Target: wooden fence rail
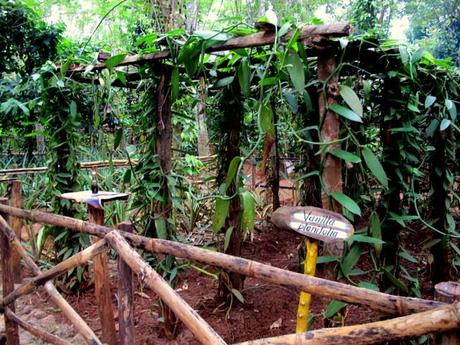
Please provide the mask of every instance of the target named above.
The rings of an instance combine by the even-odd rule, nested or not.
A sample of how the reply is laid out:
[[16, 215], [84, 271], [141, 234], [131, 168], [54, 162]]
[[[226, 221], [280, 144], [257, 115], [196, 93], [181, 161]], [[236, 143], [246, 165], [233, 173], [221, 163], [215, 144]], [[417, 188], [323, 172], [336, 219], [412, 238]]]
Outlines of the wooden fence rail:
[[238, 345], [280, 344], [371, 344], [377, 342], [457, 329], [460, 322], [460, 302], [451, 304], [414, 298], [395, 296], [291, 272], [252, 261], [206, 250], [170, 241], [151, 239], [119, 230], [127, 227], [122, 225], [118, 230], [103, 226], [49, 213], [25, 210], [0, 204], [0, 213], [41, 223], [55, 225], [101, 237], [101, 240], [43, 273], [38, 268], [20, 244], [13, 230], [4, 218], [0, 215], [0, 230], [13, 250], [16, 250], [35, 276], [15, 289], [0, 300], [0, 311], [5, 314], [6, 319], [20, 326], [42, 340], [52, 344], [69, 344], [68, 342], [22, 320], [8, 307], [14, 304], [16, 298], [44, 285], [46, 291], [63, 311], [88, 344], [102, 344], [81, 318], [55, 289], [50, 280], [79, 265], [85, 264], [109, 247], [115, 251], [123, 262], [147, 284], [176, 314], [202, 344], [226, 344], [224, 340], [144, 261], [133, 247], [139, 247], [155, 253], [169, 254], [180, 257], [203, 262], [274, 283], [296, 287], [321, 296], [367, 305], [374, 309], [395, 314], [413, 314], [398, 318], [366, 324], [330, 329], [324, 329], [298, 334], [249, 341]]

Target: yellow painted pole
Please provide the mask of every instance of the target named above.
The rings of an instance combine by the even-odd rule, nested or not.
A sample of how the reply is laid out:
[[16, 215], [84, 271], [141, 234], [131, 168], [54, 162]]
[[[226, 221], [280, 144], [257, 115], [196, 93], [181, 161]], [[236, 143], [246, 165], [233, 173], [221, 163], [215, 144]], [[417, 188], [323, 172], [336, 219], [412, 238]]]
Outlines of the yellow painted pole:
[[[311, 294], [302, 291], [300, 294], [299, 303], [297, 313], [297, 317], [296, 332], [297, 334], [306, 332], [308, 329], [308, 319], [310, 310], [311, 298]], [[318, 252], [318, 241], [314, 240], [307, 239], [305, 240], [306, 254], [304, 265], [304, 274], [308, 275], [313, 276], [315, 275]]]

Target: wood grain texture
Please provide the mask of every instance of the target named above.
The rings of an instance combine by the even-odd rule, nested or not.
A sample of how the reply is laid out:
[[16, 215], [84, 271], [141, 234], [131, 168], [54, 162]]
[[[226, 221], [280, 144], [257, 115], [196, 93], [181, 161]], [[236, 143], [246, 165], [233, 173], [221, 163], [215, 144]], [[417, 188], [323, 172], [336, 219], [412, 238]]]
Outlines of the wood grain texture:
[[447, 305], [428, 311], [388, 320], [359, 325], [336, 328], [327, 328], [308, 332], [301, 334], [293, 334], [270, 338], [261, 339], [240, 343], [235, 345], [328, 345], [334, 344], [349, 345], [374, 344], [392, 340], [396, 340], [409, 337], [413, 337], [435, 332], [440, 332], [460, 327], [460, 303], [456, 303], [451, 305]]
[[[60, 294], [58, 291], [50, 281], [45, 283], [43, 288], [48, 295], [52, 303], [62, 310], [63, 313], [75, 328], [83, 337], [87, 344], [92, 345], [102, 345], [101, 341], [100, 341], [91, 329], [80, 316]], [[4, 218], [0, 214], [0, 230], [8, 239], [12, 245], [20, 254], [23, 261], [27, 267], [31, 270], [34, 275], [39, 275], [42, 273], [37, 264], [33, 261], [17, 239], [15, 234]]]
[[[22, 198], [21, 193], [22, 189], [20, 180], [13, 180], [9, 182], [9, 204], [13, 207], [22, 208]], [[16, 283], [22, 283], [21, 270], [21, 262], [19, 253], [13, 250], [11, 261], [12, 261], [14, 281]], [[12, 228], [15, 232], [17, 237], [21, 242], [21, 233], [23, 225], [23, 219], [16, 217], [10, 217], [8, 220]]]
[[[107, 252], [103, 252], [93, 258], [93, 262], [95, 285], [96, 304], [98, 304], [98, 311], [102, 329], [102, 340], [110, 345], [117, 345], [117, 338], [114, 313], [112, 302], [112, 295], [109, 275]], [[88, 205], [88, 217], [90, 222], [100, 225], [104, 224], [104, 210], [95, 208]], [[99, 239], [96, 237], [92, 237], [91, 239], [94, 244]]]
[[105, 238], [111, 246], [126, 263], [140, 278], [153, 291], [168, 305], [175, 314], [190, 330], [202, 344], [215, 345], [222, 345], [226, 344], [220, 336], [199, 316], [197, 312], [188, 305], [175, 290], [171, 288], [167, 282], [142, 259], [141, 257], [118, 232], [112, 231], [105, 236]]
[[[156, 253], [165, 254], [196, 261], [223, 268], [228, 270], [273, 283], [297, 288], [312, 294], [356, 304], [366, 305], [372, 309], [395, 315], [405, 315], [430, 309], [445, 304], [441, 302], [408, 297], [396, 296], [315, 277], [308, 276], [267, 265], [254, 261], [208, 250], [172, 241], [153, 239], [124, 232], [120, 232], [133, 246]], [[0, 212], [20, 217], [34, 222], [59, 226], [96, 236], [103, 237], [113, 229], [103, 226], [67, 217], [34, 210], [35, 211], [14, 208], [0, 204]]]

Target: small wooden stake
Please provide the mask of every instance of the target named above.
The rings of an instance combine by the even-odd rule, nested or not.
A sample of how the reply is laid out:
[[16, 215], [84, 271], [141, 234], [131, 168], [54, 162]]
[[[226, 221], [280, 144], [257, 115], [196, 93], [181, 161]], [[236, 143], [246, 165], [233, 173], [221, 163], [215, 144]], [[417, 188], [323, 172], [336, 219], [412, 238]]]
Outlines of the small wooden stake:
[[[119, 345], [127, 345], [136, 344], [135, 338], [134, 311], [133, 274], [131, 269], [119, 255], [118, 260], [118, 306], [119, 340]], [[118, 229], [129, 233], [133, 232], [132, 224], [128, 222], [125, 222], [118, 225]]]
[[[10, 241], [8, 237], [4, 234], [0, 233], [1, 264], [2, 272], [2, 280], [3, 298], [9, 294], [14, 290], [14, 286], [13, 273], [14, 269], [12, 259], [12, 250]], [[8, 345], [20, 345], [19, 340], [18, 325], [13, 321], [5, 317], [5, 329], [7, 342], [5, 343]], [[15, 310], [15, 306], [14, 302], [7, 306], [13, 313]], [[8, 200], [7, 198], [0, 198], [0, 204], [7, 204]]]
[[[435, 285], [435, 298], [440, 301], [448, 303], [452, 303], [460, 301], [460, 282], [445, 282], [439, 283]], [[436, 336], [435, 341], [435, 345], [453, 345], [460, 344], [460, 331], [458, 327], [457, 329], [450, 331], [446, 332]]]
[[[102, 341], [107, 343], [110, 345], [117, 345], [117, 340], [113, 307], [112, 302], [111, 286], [109, 278], [109, 273], [107, 265], [108, 262], [107, 253], [102, 253], [94, 258], [94, 265], [96, 301], [98, 305], [99, 317], [101, 321], [102, 331]], [[104, 210], [93, 207], [88, 204], [88, 218], [90, 222], [100, 225], [104, 225]], [[92, 237], [92, 242], [95, 243], [99, 239], [96, 237]]]
[[[21, 191], [22, 189], [20, 180], [12, 180], [9, 185], [10, 197], [10, 206], [15, 207], [22, 208], [22, 202]], [[14, 268], [13, 273], [15, 283], [22, 283], [21, 270], [21, 262], [20, 255], [15, 251], [13, 251], [11, 260]], [[18, 239], [21, 241], [21, 233], [23, 225], [23, 219], [16, 217], [9, 217], [9, 222], [12, 228], [15, 232]]]

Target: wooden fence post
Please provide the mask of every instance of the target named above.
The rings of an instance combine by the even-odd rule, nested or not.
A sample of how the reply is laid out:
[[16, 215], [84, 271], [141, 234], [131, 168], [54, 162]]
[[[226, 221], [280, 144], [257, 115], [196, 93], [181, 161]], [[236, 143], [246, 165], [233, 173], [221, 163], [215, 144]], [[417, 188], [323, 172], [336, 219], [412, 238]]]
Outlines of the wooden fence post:
[[[99, 312], [99, 317], [101, 322], [102, 332], [102, 341], [111, 345], [117, 345], [117, 340], [114, 315], [112, 303], [111, 284], [110, 284], [108, 268], [107, 266], [108, 260], [106, 253], [102, 253], [94, 258], [95, 291]], [[100, 225], [104, 225], [104, 210], [93, 207], [88, 204], [88, 217], [90, 222]], [[93, 237], [91, 242], [95, 243], [98, 239], [97, 237]]]
[[[14, 289], [13, 271], [14, 271], [13, 263], [12, 258], [12, 250], [10, 240], [3, 232], [0, 232], [1, 265], [2, 271], [2, 283], [3, 297], [5, 297], [11, 293]], [[20, 344], [19, 340], [18, 325], [13, 321], [6, 317], [5, 319], [6, 345], [18, 345]], [[15, 312], [15, 303], [14, 302], [6, 306], [13, 312]], [[8, 202], [8, 198], [0, 198], [0, 204], [6, 205]]]
[[[439, 283], [435, 285], [435, 298], [441, 302], [452, 303], [460, 301], [460, 282], [445, 282]], [[453, 345], [460, 344], [460, 329], [449, 331], [436, 336], [435, 341], [435, 345]]]
[[[22, 189], [21, 180], [14, 180], [9, 182], [9, 192], [10, 190], [9, 199], [10, 199], [9, 204], [13, 207], [22, 208], [22, 198], [21, 193]], [[21, 259], [19, 253], [13, 250], [11, 261], [12, 261], [14, 282], [17, 283], [22, 283], [21, 270]], [[21, 235], [23, 224], [23, 219], [16, 217], [9, 217], [9, 222], [12, 228], [15, 232], [18, 239], [21, 241]]]
[[[127, 345], [136, 344], [135, 337], [134, 310], [133, 274], [131, 269], [119, 255], [118, 260], [118, 312], [119, 334], [119, 345]], [[133, 232], [132, 224], [128, 222], [123, 222], [118, 225], [118, 230], [131, 233]]]
[[[320, 90], [319, 99], [319, 112], [321, 128], [320, 129], [320, 137], [322, 142], [329, 142], [339, 139], [340, 131], [340, 123], [337, 115], [327, 108], [336, 102], [336, 98], [339, 94], [338, 76], [331, 76], [336, 67], [336, 60], [333, 52], [325, 52], [318, 55], [318, 79], [327, 83], [325, 86], [325, 93]], [[322, 155], [323, 165], [322, 175], [323, 185], [325, 190], [322, 190], [322, 207], [341, 214], [342, 209], [339, 203], [329, 197], [329, 193], [343, 191], [342, 180], [342, 165], [340, 159], [327, 153]], [[339, 242], [324, 246], [327, 255], [341, 256], [343, 249], [343, 242]], [[340, 148], [340, 144], [330, 145], [330, 150], [336, 148]]]

